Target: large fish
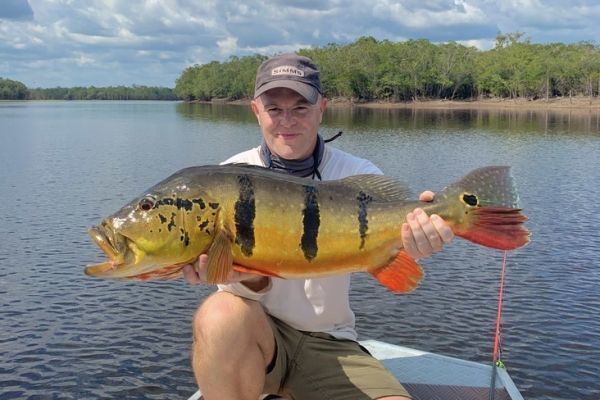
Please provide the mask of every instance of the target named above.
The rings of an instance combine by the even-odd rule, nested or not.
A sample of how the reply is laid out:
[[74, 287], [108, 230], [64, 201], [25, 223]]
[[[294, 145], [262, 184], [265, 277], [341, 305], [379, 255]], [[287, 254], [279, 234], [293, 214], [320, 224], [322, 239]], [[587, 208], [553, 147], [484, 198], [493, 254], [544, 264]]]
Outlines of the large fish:
[[211, 283], [223, 282], [232, 269], [285, 278], [306, 278], [361, 271], [368, 271], [392, 291], [407, 292], [415, 288], [423, 275], [421, 267], [404, 252], [399, 229], [407, 214], [417, 206], [444, 218], [456, 235], [482, 245], [499, 249], [515, 249], [529, 242], [529, 232], [523, 225], [526, 218], [518, 207], [518, 196], [508, 167], [486, 167], [475, 170], [437, 194], [431, 203], [407, 200], [408, 191], [393, 179], [378, 175], [358, 175], [339, 180], [321, 182], [290, 176], [259, 167], [242, 165], [192, 167], [181, 170], [156, 185], [90, 230], [91, 237], [106, 254], [110, 261], [86, 267], [86, 274], [97, 277], [142, 280], [175, 278], [182, 275], [182, 265], [195, 261], [200, 254], [208, 253], [207, 280]]

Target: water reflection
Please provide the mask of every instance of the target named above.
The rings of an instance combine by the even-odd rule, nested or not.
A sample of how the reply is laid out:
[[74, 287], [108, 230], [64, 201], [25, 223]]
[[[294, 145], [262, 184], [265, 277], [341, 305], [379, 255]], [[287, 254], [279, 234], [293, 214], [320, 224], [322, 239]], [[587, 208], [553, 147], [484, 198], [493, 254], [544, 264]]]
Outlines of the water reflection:
[[477, 109], [416, 109], [412, 108], [392, 109], [383, 109], [360, 107], [330, 107], [327, 112], [325, 120], [325, 125], [335, 125], [347, 128], [366, 127], [370, 129], [417, 130], [434, 126], [446, 131], [461, 130], [511, 131], [511, 133], [561, 133], [596, 134], [600, 133], [600, 111], [596, 110], [588, 112], [551, 110]]
[[180, 103], [176, 105], [176, 110], [179, 115], [187, 119], [217, 122], [225, 121], [245, 124], [248, 123], [257, 122], [251, 110], [249, 105], [237, 105], [217, 103]]
[[[328, 108], [323, 121], [323, 126], [343, 129], [394, 130], [418, 130], [434, 126], [445, 131], [463, 130], [509, 131], [513, 134], [591, 134], [595, 135], [600, 133], [600, 110], [564, 110], [558, 109], [548, 110], [496, 109], [428, 109], [406, 108], [375, 108], [356, 106], [345, 106], [333, 105]], [[242, 123], [254, 123], [255, 119], [248, 104], [194, 103], [179, 103], [176, 108], [178, 114], [187, 119], [210, 121], [224, 121]]]

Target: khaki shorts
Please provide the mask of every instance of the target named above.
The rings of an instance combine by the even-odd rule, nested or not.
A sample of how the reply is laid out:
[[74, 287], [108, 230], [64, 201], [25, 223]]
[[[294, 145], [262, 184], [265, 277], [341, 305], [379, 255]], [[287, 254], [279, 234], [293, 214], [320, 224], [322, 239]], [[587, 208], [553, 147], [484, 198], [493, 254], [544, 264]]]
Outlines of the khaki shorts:
[[355, 341], [338, 339], [328, 334], [303, 332], [295, 329], [275, 318], [270, 319], [276, 341], [277, 354], [271, 369], [266, 378], [265, 393], [279, 394], [293, 400], [339, 400], [343, 399], [368, 400], [386, 396], [399, 395], [411, 398], [407, 391], [386, 368]]

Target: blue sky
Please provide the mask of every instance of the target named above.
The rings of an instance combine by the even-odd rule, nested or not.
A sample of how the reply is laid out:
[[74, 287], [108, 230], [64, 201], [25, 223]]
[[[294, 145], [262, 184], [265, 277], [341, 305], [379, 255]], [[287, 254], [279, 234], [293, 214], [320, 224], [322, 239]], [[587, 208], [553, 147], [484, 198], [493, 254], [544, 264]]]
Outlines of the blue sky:
[[173, 87], [182, 70], [189, 65], [226, 60], [231, 56], [244, 56], [258, 53], [268, 55], [332, 43], [344, 44], [366, 35], [394, 41], [424, 38], [436, 43], [454, 41], [484, 49], [492, 48], [497, 33], [523, 32], [533, 43], [590, 41], [599, 45], [600, 35], [600, 0], [590, 0], [298, 0], [294, 1], [204, 0], [0, 0], [0, 77], [18, 80], [30, 87], [130, 85], [134, 84]]

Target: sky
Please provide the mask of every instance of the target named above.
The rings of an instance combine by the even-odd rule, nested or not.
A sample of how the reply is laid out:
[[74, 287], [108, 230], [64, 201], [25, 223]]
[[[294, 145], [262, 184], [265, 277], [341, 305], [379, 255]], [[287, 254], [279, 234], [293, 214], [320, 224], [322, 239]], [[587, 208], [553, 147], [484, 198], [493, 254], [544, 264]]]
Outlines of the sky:
[[435, 43], [453, 41], [485, 50], [492, 48], [497, 33], [523, 32], [532, 43], [588, 41], [600, 45], [600, 0], [289, 0], [256, 1], [247, 0], [0, 0], [0, 77], [20, 81], [29, 87], [50, 87], [140, 85], [173, 87], [181, 72], [188, 66], [256, 54], [270, 55], [333, 43], [347, 44], [362, 36], [371, 36], [378, 40], [400, 41], [425, 38]]

